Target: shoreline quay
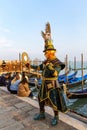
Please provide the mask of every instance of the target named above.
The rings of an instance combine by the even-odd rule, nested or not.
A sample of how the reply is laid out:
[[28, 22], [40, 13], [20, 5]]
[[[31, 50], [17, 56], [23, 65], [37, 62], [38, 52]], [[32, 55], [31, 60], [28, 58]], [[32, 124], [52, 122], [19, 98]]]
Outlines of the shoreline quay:
[[[50, 107], [46, 107], [46, 109], [47, 119], [43, 121], [34, 121], [33, 118], [34, 114], [39, 111], [38, 107], [39, 109], [38, 103], [37, 101], [27, 97], [19, 97], [15, 95], [13, 95], [7, 92], [6, 91], [3, 86], [2, 88], [1, 86], [0, 91], [0, 130], [15, 130], [13, 129], [20, 130], [29, 130], [27, 129], [36, 130], [49, 130], [47, 129], [53, 130], [54, 128], [54, 130], [58, 129], [63, 130], [67, 129], [68, 130], [87, 130], [87, 123], [85, 123], [80, 120], [63, 113], [59, 112], [59, 124], [57, 126], [53, 127], [50, 125], [50, 121], [53, 116], [53, 113], [51, 108]], [[7, 116], [7, 120], [6, 118]], [[9, 116], [9, 120], [8, 118]], [[82, 118], [83, 120], [83, 117]]]

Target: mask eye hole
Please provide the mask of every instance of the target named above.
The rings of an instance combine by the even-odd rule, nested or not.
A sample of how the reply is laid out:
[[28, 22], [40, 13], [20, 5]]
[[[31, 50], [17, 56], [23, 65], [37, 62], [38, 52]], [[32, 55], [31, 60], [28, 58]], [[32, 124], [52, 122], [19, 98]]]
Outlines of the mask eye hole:
[[45, 56], [48, 52], [47, 50], [45, 53]]

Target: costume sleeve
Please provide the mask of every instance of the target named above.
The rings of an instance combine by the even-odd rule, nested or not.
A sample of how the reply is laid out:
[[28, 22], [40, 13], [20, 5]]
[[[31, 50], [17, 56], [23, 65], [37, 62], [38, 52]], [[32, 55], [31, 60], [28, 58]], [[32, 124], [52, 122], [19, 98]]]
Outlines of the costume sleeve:
[[38, 65], [40, 66], [32, 65], [31, 64], [31, 68], [37, 70], [42, 70], [43, 68], [43, 64]]
[[46, 66], [50, 71], [52, 76], [56, 77], [56, 75], [57, 77], [61, 69], [61, 66], [57, 66], [59, 65], [55, 66], [51, 63], [47, 64]]
[[35, 65], [31, 65], [31, 68], [37, 70], [38, 68], [39, 67]]

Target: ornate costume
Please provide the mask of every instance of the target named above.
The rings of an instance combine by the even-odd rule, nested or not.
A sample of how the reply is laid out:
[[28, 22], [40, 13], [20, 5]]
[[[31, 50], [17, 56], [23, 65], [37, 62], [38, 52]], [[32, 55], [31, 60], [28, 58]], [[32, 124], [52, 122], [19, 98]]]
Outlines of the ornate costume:
[[60, 61], [55, 55], [56, 50], [53, 45], [52, 42], [51, 37], [51, 33], [50, 24], [48, 23], [47, 22], [46, 27], [45, 34], [42, 30], [42, 35], [44, 39], [45, 43], [44, 51], [43, 52], [45, 53], [46, 59], [42, 64], [37, 67], [36, 68], [40, 70], [42, 70], [42, 84], [39, 91], [38, 97], [40, 110], [40, 114], [36, 115], [34, 118], [35, 120], [39, 120], [40, 119], [45, 118], [45, 114], [43, 113], [45, 113], [44, 106], [47, 105], [52, 107], [54, 112], [54, 117], [51, 124], [54, 125], [56, 125], [58, 122], [58, 110], [62, 111], [60, 112], [65, 112], [67, 109], [65, 101], [63, 96], [63, 92], [59, 85], [58, 81], [58, 77], [59, 73], [63, 68], [64, 70], [65, 64]]
[[[47, 60], [42, 64], [39, 66], [40, 70], [43, 70], [42, 77], [42, 85], [39, 92], [39, 101], [42, 102], [46, 100], [46, 103], [46, 105], [51, 105], [55, 111], [58, 111], [58, 109], [63, 112], [65, 112], [67, 109], [65, 103], [65, 101], [62, 94], [62, 90], [59, 85], [58, 80], [58, 75], [60, 71], [61, 70], [66, 66], [59, 60], [55, 57], [55, 58], [49, 61], [49, 59], [47, 62]], [[58, 73], [57, 74], [55, 77], [54, 73]], [[47, 103], [51, 103], [49, 104], [47, 104]]]

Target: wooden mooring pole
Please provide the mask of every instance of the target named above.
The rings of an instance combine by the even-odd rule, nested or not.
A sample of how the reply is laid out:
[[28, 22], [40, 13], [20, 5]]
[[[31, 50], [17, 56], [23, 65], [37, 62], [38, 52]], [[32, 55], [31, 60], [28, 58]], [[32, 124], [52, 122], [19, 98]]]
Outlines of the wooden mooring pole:
[[68, 69], [68, 55], [66, 55], [65, 62], [66, 67], [65, 67], [66, 79], [66, 84], [68, 84], [68, 77], [67, 73]]
[[74, 57], [74, 71], [76, 71], [76, 57]]
[[84, 85], [83, 72], [83, 54], [81, 54], [81, 65], [82, 77], [82, 91], [84, 86]]

